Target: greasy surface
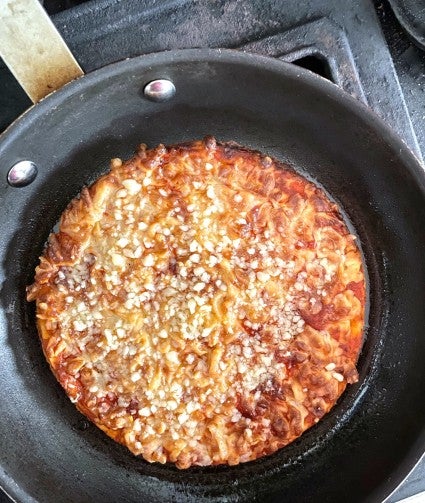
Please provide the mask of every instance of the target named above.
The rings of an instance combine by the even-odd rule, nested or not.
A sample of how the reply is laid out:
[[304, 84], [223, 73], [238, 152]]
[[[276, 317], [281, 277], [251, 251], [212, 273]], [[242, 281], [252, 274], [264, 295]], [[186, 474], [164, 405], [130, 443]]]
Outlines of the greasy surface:
[[27, 299], [37, 301], [38, 325], [45, 353], [55, 374], [77, 407], [112, 437], [149, 461], [174, 462], [180, 467], [249, 461], [273, 452], [295, 439], [328, 412], [348, 384], [357, 381], [356, 361], [362, 338], [365, 288], [360, 254], [337, 209], [319, 188], [270, 158], [230, 144], [219, 145], [211, 138], [201, 142], [147, 151], [142, 147], [135, 158], [125, 163], [114, 159], [111, 170], [70, 204], [62, 217], [59, 232], [51, 236]]

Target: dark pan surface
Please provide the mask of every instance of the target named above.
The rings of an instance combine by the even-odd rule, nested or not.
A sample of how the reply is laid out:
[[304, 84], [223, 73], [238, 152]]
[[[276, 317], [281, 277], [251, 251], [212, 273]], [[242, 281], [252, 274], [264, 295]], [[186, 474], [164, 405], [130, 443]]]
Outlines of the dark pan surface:
[[[331, 84], [296, 67], [273, 60], [229, 51], [192, 50], [144, 56], [109, 66], [65, 87], [28, 111], [0, 139], [0, 286], [0, 481], [8, 492], [19, 501], [61, 502], [268, 501], [381, 501], [398, 485], [423, 452], [425, 444], [425, 338], [422, 331], [425, 325], [425, 179], [421, 167], [405, 145], [378, 119]], [[253, 147], [292, 164], [298, 170], [318, 181], [343, 207], [360, 238], [369, 275], [370, 291], [369, 329], [359, 364], [360, 382], [350, 387], [330, 414], [298, 440], [269, 458], [233, 467], [199, 468], [180, 471], [171, 466], [151, 465], [135, 457], [84, 420], [56, 382], [43, 357], [34, 322], [34, 307], [25, 302], [25, 286], [32, 282], [33, 272], [46, 238], [69, 201], [86, 185], [107, 169], [109, 158], [129, 156], [137, 144], [173, 143], [200, 138], [207, 134]], [[7, 170], [14, 162], [27, 158], [39, 164], [39, 175], [32, 185], [18, 189], [6, 185]], [[173, 79], [178, 93], [169, 103], [152, 103], [143, 98], [142, 88], [149, 80], [166, 77]]]

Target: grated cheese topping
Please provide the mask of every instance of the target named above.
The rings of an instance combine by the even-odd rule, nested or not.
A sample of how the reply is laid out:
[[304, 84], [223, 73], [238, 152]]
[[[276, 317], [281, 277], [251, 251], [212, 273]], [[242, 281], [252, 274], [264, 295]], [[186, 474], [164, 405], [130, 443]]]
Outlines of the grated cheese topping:
[[28, 291], [29, 300], [37, 300], [38, 324], [44, 350], [54, 372], [77, 407], [112, 437], [149, 461], [174, 462], [180, 467], [226, 463], [235, 464], [268, 454], [292, 441], [328, 411], [349, 382], [357, 381], [355, 362], [360, 348], [364, 314], [364, 278], [360, 253], [333, 203], [313, 184], [269, 158], [236, 146], [218, 145], [211, 139], [189, 145], [140, 151], [135, 158], [125, 163], [113, 159], [111, 171], [73, 201], [62, 217], [59, 234], [53, 235], [36, 273], [36, 281]]

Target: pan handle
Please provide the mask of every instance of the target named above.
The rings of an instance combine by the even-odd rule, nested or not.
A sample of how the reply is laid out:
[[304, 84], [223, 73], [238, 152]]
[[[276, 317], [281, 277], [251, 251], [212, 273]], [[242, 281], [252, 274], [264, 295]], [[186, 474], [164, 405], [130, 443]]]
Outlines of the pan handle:
[[59, 89], [65, 84], [84, 74], [84, 73], [38, 0], [0, 0], [0, 55], [32, 101], [36, 103], [52, 92]]

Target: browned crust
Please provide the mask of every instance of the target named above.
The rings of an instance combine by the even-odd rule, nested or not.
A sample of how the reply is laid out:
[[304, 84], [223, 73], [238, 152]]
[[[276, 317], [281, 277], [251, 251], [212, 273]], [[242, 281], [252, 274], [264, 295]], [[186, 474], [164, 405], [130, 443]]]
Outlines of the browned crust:
[[[349, 383], [357, 381], [355, 365], [361, 345], [365, 303], [365, 286], [361, 255], [340, 214], [338, 207], [327, 198], [324, 192], [286, 166], [262, 154], [231, 143], [219, 144], [212, 137], [202, 141], [147, 150], [143, 144], [135, 157], [125, 163], [113, 159], [110, 171], [72, 201], [61, 217], [58, 233], [52, 234], [36, 272], [34, 284], [27, 288], [27, 299], [37, 302], [37, 324], [45, 355], [56, 377], [79, 409], [109, 435], [149, 461], [173, 461], [180, 467], [248, 461], [273, 452], [291, 442], [328, 412]], [[196, 398], [201, 406], [187, 415], [196, 426], [190, 430], [178, 425], [174, 412], [161, 408], [147, 417], [141, 413], [150, 403], [142, 400], [142, 385], [125, 380], [125, 389], [119, 406], [118, 379], [99, 390], [93, 376], [97, 371], [86, 362], [99, 356], [95, 340], [104, 348], [109, 344], [102, 335], [107, 323], [101, 320], [91, 331], [73, 329], [67, 313], [81, 302], [92, 317], [94, 307], [88, 307], [92, 287], [84, 282], [92, 277], [101, 282], [103, 277], [96, 268], [102, 254], [116, 248], [118, 237], [112, 239], [115, 203], [127, 180], [134, 180], [141, 187], [138, 192], [122, 199], [132, 205], [145, 198], [152, 212], [157, 211], [161, 223], [167, 209], [167, 221], [173, 221], [168, 201], [175, 200], [185, 224], [192, 218], [187, 210], [189, 200], [198, 194], [202, 218], [208, 218], [211, 226], [224, 224], [232, 241], [230, 249], [239, 238], [238, 253], [248, 261], [252, 246], [267, 247], [267, 259], [273, 263], [269, 270], [261, 268], [248, 285], [249, 271], [236, 255], [226, 270], [226, 249], [221, 262], [208, 269], [210, 276], [219, 275], [230, 288], [224, 296], [225, 306], [238, 306], [240, 312], [250, 311], [245, 318], [231, 319], [224, 311], [220, 336], [197, 343], [207, 370], [197, 379], [210, 379], [213, 398], [226, 383], [229, 388], [239, 383], [223, 404], [215, 403], [217, 413], [209, 412], [209, 401], [202, 402], [198, 388]], [[246, 381], [251, 371], [255, 382], [261, 369], [260, 354], [250, 353], [253, 339], [273, 353], [267, 379], [250, 389]], [[233, 356], [249, 370], [223, 377], [233, 365], [226, 352], [238, 342], [238, 337], [245, 340], [251, 357]], [[191, 339], [181, 343], [176, 335], [167, 351], [176, 349], [179, 364], [174, 376], [180, 376], [191, 365], [181, 360], [194, 343]], [[205, 217], [206, 186], [212, 183], [220, 194], [215, 196], [224, 209]], [[125, 260], [120, 281], [128, 281], [127, 268], [137, 275], [149, 250], [144, 248], [141, 256]], [[278, 305], [289, 307], [290, 323], [277, 315], [276, 321], [261, 322], [261, 311], [275, 310]], [[109, 309], [135, 324], [134, 316], [117, 303], [113, 294], [102, 315]], [[163, 236], [157, 243], [152, 236], [155, 261], [173, 252], [163, 247], [172, 239]], [[106, 353], [111, 362], [106, 374], [126, 367], [123, 357], [111, 357], [115, 350]], [[236, 303], [248, 293], [255, 293], [252, 305], [261, 294], [262, 309]], [[148, 356], [143, 356], [145, 340], [135, 354], [141, 358], [141, 370], [149, 367]], [[284, 262], [285, 271], [275, 280], [267, 274]], [[206, 302], [214, 306], [221, 291], [215, 286]], [[82, 288], [76, 292], [74, 281], [76, 266]], [[293, 297], [282, 305], [278, 289]], [[287, 341], [275, 339], [284, 331], [275, 324], [286, 326]], [[98, 292], [100, 304], [109, 294], [106, 290]], [[161, 273], [167, 279], [177, 274], [174, 270]], [[149, 234], [150, 227], [138, 233], [139, 238]], [[251, 265], [264, 259], [256, 253]], [[155, 352], [163, 343], [160, 339], [157, 345], [150, 342]], [[229, 337], [233, 326], [240, 335]], [[144, 182], [150, 177], [154, 180], [145, 189]], [[160, 188], [168, 194], [162, 198], [157, 194]], [[245, 223], [235, 223], [237, 213]], [[217, 370], [222, 360], [227, 370]], [[175, 427], [174, 439], [167, 433]], [[201, 439], [191, 443], [196, 432]], [[125, 232], [118, 219], [115, 226]], [[178, 225], [173, 231], [180, 240]], [[108, 241], [108, 248], [102, 248], [102, 241]], [[196, 229], [201, 236], [208, 230]], [[146, 433], [153, 424], [152, 436]], [[147, 213], [143, 217], [152, 224]]]

